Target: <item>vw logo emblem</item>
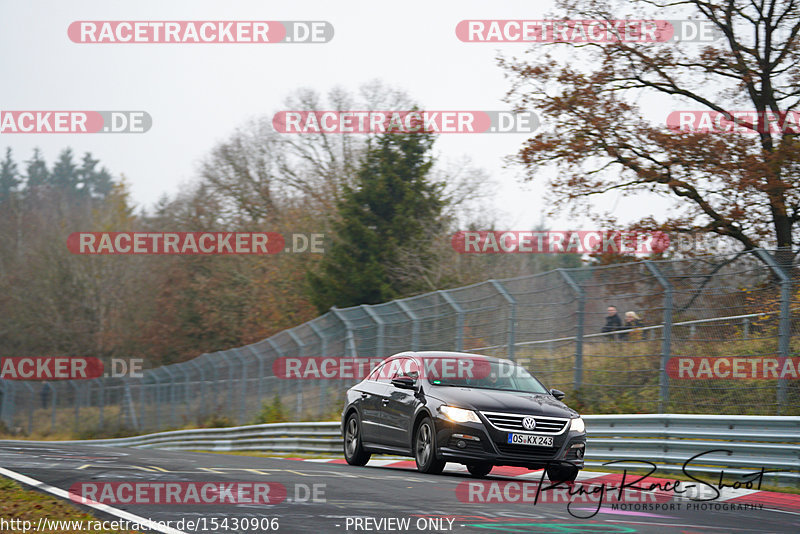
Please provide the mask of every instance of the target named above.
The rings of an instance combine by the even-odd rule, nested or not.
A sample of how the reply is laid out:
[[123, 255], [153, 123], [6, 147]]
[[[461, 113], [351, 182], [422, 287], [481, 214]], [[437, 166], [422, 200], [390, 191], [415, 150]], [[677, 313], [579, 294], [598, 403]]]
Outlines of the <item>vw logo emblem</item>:
[[533, 417], [529, 416], [526, 416], [522, 421], [522, 423], [523, 427], [527, 430], [531, 430], [535, 429], [536, 425], [536, 421]]

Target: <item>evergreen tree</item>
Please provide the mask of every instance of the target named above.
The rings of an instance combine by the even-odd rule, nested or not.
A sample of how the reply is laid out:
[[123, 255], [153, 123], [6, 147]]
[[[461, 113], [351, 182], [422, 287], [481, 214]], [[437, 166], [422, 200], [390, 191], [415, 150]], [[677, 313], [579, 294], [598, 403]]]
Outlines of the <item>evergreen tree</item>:
[[50, 179], [50, 183], [59, 191], [74, 193], [78, 192], [79, 176], [78, 177], [77, 167], [73, 161], [73, 154], [71, 148], [66, 148], [60, 154], [58, 159], [54, 165]]
[[12, 149], [7, 146], [5, 159], [0, 164], [0, 205], [8, 200], [17, 189], [18, 184], [21, 182], [16, 162], [12, 158]]
[[110, 174], [106, 168], [102, 168], [98, 171], [96, 167], [100, 160], [92, 158], [91, 154], [87, 152], [84, 155], [81, 166], [76, 172], [78, 187], [81, 193], [96, 198], [106, 198], [111, 191], [114, 185]]
[[366, 153], [353, 187], [345, 187], [338, 205], [339, 219], [334, 225], [335, 236], [329, 251], [322, 260], [319, 272], [309, 275], [312, 302], [321, 312], [333, 305], [342, 307], [382, 302], [413, 291], [413, 287], [392, 277], [389, 269], [402, 261], [402, 251], [412, 244], [416, 253], [424, 256], [432, 229], [439, 228], [443, 205], [441, 184], [431, 182], [427, 177], [433, 163], [430, 154], [434, 139], [430, 134], [388, 134], [379, 137]]
[[37, 147], [34, 151], [32, 159], [26, 162], [26, 166], [27, 182], [26, 187], [29, 192], [37, 188], [49, 184], [50, 173], [44, 160], [41, 156], [40, 150]]

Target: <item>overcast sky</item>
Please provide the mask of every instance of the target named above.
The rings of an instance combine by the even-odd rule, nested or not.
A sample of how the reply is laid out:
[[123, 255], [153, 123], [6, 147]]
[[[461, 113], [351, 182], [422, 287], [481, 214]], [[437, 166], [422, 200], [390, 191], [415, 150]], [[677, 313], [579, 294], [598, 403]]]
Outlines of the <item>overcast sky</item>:
[[[376, 78], [403, 90], [429, 110], [508, 110], [502, 99], [510, 84], [495, 59], [499, 51], [509, 55], [520, 54], [528, 44], [461, 43], [455, 36], [456, 23], [465, 19], [541, 19], [553, 5], [547, 1], [455, 1], [407, 0], [401, 3], [345, 0], [263, 1], [83, 1], [57, 2], [0, 0], [0, 73], [0, 110], [145, 110], [153, 117], [153, 127], [145, 134], [0, 134], [0, 147], [12, 146], [18, 163], [28, 159], [34, 147], [41, 148], [50, 164], [62, 148], [70, 145], [79, 156], [88, 150], [116, 175], [124, 174], [138, 206], [150, 206], [164, 193], [172, 195], [195, 175], [199, 163], [216, 143], [223, 140], [249, 118], [279, 111], [285, 98], [301, 87], [308, 87], [324, 93], [336, 85], [355, 91], [359, 86]], [[79, 44], [69, 41], [66, 28], [76, 20], [323, 20], [332, 23], [336, 36], [327, 44]], [[526, 136], [518, 134], [450, 135], [441, 135], [435, 147], [441, 157], [455, 159], [467, 154], [498, 183], [495, 203], [500, 227], [518, 230], [535, 226], [544, 210], [544, 182], [523, 185], [521, 168], [504, 168], [503, 158], [518, 151]], [[641, 200], [619, 199], [616, 193], [601, 201], [603, 208], [615, 207], [626, 221], [660, 211], [650, 204], [643, 212]], [[587, 223], [562, 216], [549, 220], [553, 229], [582, 229]]]

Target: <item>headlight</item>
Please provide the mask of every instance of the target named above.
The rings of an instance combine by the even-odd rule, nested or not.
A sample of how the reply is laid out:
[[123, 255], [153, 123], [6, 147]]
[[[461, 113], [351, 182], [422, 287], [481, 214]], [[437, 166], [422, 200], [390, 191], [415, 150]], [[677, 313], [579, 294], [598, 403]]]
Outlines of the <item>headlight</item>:
[[464, 422], [474, 422], [479, 423], [481, 422], [477, 415], [473, 411], [450, 406], [441, 406], [440, 410], [446, 417], [452, 421], [461, 423]]
[[577, 432], [585, 432], [585, 426], [584, 422], [582, 418], [579, 417], [571, 420], [570, 430]]

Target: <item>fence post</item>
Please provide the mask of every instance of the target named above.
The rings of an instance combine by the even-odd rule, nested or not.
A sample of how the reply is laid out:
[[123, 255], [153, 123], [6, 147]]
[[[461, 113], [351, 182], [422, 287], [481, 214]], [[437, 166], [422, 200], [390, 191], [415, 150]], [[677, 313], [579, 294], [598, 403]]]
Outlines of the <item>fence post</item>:
[[175, 379], [173, 374], [168, 368], [168, 366], [161, 366], [159, 369], [163, 370], [167, 375], [168, 379], [168, 398], [170, 405], [170, 424], [174, 426], [175, 424], [175, 397], [174, 393], [175, 385]]
[[[286, 383], [289, 377], [283, 378], [276, 377], [279, 385], [276, 393], [279, 397], [279, 401], [282, 405], [286, 387]], [[270, 345], [277, 355], [278, 358], [284, 357], [284, 353], [273, 340], [271, 337], [266, 340], [269, 345]]]
[[513, 361], [515, 360], [515, 340], [516, 318], [516, 314], [517, 304], [516, 300], [499, 281], [492, 279], [489, 281], [493, 286], [504, 298], [508, 303], [510, 307], [510, 313], [508, 339], [508, 358]]
[[155, 429], [160, 430], [161, 426], [160, 422], [161, 390], [161, 382], [157, 375], [156, 369], [151, 369], [150, 375], [153, 379], [155, 383]]
[[[297, 379], [296, 390], [296, 414], [295, 418], [298, 422], [301, 418], [302, 407], [303, 401], [303, 393], [305, 390], [305, 378]], [[301, 357], [306, 356], [305, 351], [305, 345], [296, 334], [294, 328], [287, 331], [289, 335], [299, 349], [299, 356]]]
[[241, 364], [242, 371], [241, 380], [241, 401], [238, 420], [239, 424], [244, 424], [246, 408], [246, 391], [247, 387], [246, 382], [247, 375], [246, 370], [246, 363], [243, 356], [239, 353], [240, 349], [238, 348], [231, 349], [232, 356], [236, 358]]
[[183, 362], [175, 365], [176, 370], [179, 370], [183, 376], [182, 400], [184, 408], [183, 413], [184, 418], [188, 418], [189, 413], [188, 398], [189, 381], [189, 377], [188, 373], [186, 369], [187, 365], [187, 362]]
[[29, 392], [29, 396], [30, 400], [28, 404], [28, 434], [32, 434], [33, 422], [33, 410], [36, 402], [35, 399], [35, 394], [33, 388], [29, 382], [25, 381], [24, 384]]
[[576, 390], [582, 388], [583, 378], [583, 344], [584, 324], [585, 302], [585, 292], [575, 280], [571, 277], [567, 271], [562, 268], [558, 268], [557, 270], [575, 294], [577, 301], [576, 319], [577, 323], [576, 327], [575, 346], [575, 361], [573, 382]]
[[[791, 312], [790, 308], [791, 298], [791, 279], [784, 270], [768, 252], [762, 249], [756, 249], [755, 253], [766, 263], [779, 279], [781, 288], [780, 318], [778, 336], [779, 368], [782, 370], [789, 355], [790, 348], [791, 322]], [[786, 377], [782, 376], [778, 379], [777, 402], [777, 415], [781, 415], [786, 402]]]
[[80, 406], [80, 397], [79, 399], [80, 390], [75, 382], [77, 380], [68, 380], [68, 383], [73, 387], [74, 393], [75, 419], [74, 426], [74, 430], [77, 435], [79, 428]]
[[101, 378], [96, 379], [99, 387], [98, 396], [99, 394], [99, 422], [98, 420], [99, 429], [102, 430], [104, 423], [104, 416], [105, 394], [104, 380], [101, 376]]
[[663, 413], [668, 405], [669, 399], [669, 384], [666, 372], [668, 361], [671, 356], [671, 340], [673, 297], [673, 286], [652, 261], [645, 259], [644, 264], [657, 280], [664, 290], [663, 315], [663, 331], [660, 366], [659, 373], [659, 397], [658, 412]]
[[460, 352], [463, 350], [464, 324], [464, 310], [452, 297], [446, 290], [438, 290], [437, 293], [441, 295], [448, 304], [453, 308], [456, 313], [456, 351]]
[[382, 358], [385, 358], [384, 349], [384, 345], [385, 323], [369, 305], [362, 305], [360, 306], [371, 319], [376, 323], [377, 329], [376, 353], [374, 356]]
[[255, 358], [258, 364], [258, 369], [257, 374], [258, 378], [257, 383], [257, 404], [259, 411], [263, 407], [263, 391], [262, 384], [265, 378], [264, 363], [263, 359], [260, 354], [253, 349], [251, 344], [243, 347], [248, 350]]
[[[315, 323], [313, 319], [307, 323], [313, 332], [320, 340], [321, 347], [320, 354], [321, 357], [328, 357], [328, 341], [327, 337], [323, 335], [322, 331]], [[324, 416], [328, 390], [326, 381], [324, 379], [319, 381], [318, 416], [320, 417]]]
[[412, 326], [411, 351], [418, 351], [420, 347], [420, 342], [419, 338], [420, 334], [419, 329], [419, 318], [403, 300], [394, 301], [403, 312], [411, 320]]
[[56, 409], [57, 403], [56, 398], [57, 394], [56, 389], [50, 382], [46, 382], [47, 386], [50, 388], [51, 394], [51, 431], [55, 432], [56, 424]]
[[[140, 429], [136, 414], [135, 406], [132, 395], [130, 389], [129, 378], [124, 378], [124, 399], [123, 403], [127, 404], [129, 411], [129, 415], [131, 426], [131, 428], [138, 430]], [[142, 387], [142, 383], [140, 381], [140, 388]]]
[[329, 311], [345, 325], [346, 333], [346, 345], [348, 354], [346, 355], [354, 358], [357, 357], [357, 350], [353, 330], [345, 315], [341, 311], [341, 310], [334, 306]]
[[206, 416], [207, 412], [207, 395], [205, 394], [206, 388], [206, 378], [205, 373], [201, 365], [196, 361], [199, 357], [187, 361], [191, 364], [199, 371], [201, 388], [200, 392], [201, 404], [201, 409], [198, 415], [198, 420], [202, 420]]

